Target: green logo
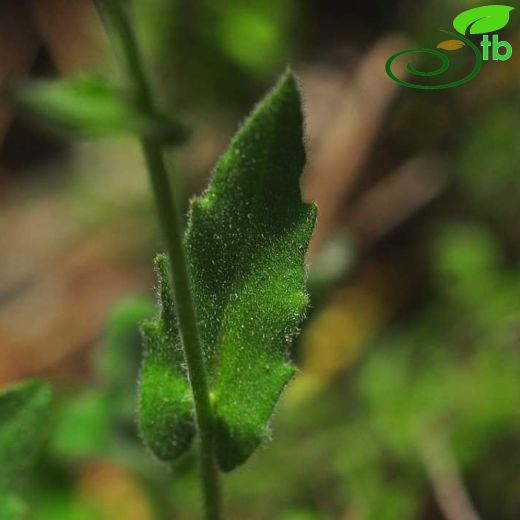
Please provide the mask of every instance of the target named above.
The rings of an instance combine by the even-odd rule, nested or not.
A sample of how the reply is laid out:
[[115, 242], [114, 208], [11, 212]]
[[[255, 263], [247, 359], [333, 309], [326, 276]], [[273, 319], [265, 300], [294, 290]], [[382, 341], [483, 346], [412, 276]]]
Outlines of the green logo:
[[[513, 51], [511, 44], [506, 41], [500, 41], [498, 35], [493, 34], [491, 40], [489, 34], [498, 31], [508, 24], [510, 17], [510, 12], [515, 8], [505, 5], [488, 5], [467, 10], [456, 16], [453, 22], [453, 26], [457, 32], [443, 31], [454, 38], [440, 42], [435, 49], [417, 48], [400, 51], [389, 58], [386, 64], [386, 72], [391, 79], [403, 86], [416, 89], [429, 90], [440, 90], [459, 86], [468, 82], [478, 75], [481, 70], [484, 61], [491, 59], [495, 61], [505, 61], [511, 58]], [[475, 64], [471, 72], [461, 79], [447, 83], [435, 85], [424, 85], [399, 79], [392, 70], [392, 66], [395, 60], [401, 56], [414, 53], [431, 55], [440, 60], [440, 64], [435, 70], [427, 71], [421, 71], [416, 69], [413, 64], [408, 63], [406, 67], [407, 71], [414, 76], [426, 78], [439, 76], [448, 70], [450, 66], [450, 61], [448, 57], [443, 51], [453, 52], [466, 47], [473, 52], [475, 59]], [[469, 39], [469, 35], [483, 35], [480, 45], [481, 49]]]

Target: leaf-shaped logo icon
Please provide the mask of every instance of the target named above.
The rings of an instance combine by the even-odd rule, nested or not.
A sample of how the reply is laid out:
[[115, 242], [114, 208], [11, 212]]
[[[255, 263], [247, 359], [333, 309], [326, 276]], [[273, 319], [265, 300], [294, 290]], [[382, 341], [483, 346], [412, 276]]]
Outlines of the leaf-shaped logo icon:
[[488, 5], [467, 10], [461, 13], [454, 19], [453, 26], [460, 33], [465, 35], [469, 29], [469, 34], [482, 34], [494, 32], [500, 30], [508, 24], [511, 11], [515, 8], [507, 5]]
[[437, 48], [442, 49], [448, 51], [455, 51], [460, 49], [465, 46], [465, 43], [460, 40], [455, 39], [451, 40], [448, 40], [441, 42], [437, 45]]

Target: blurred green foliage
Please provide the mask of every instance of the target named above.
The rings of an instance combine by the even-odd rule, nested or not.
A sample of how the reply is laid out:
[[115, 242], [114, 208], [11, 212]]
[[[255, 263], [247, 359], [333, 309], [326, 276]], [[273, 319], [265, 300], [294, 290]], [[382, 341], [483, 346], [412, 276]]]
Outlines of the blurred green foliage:
[[46, 428], [50, 402], [50, 388], [44, 381], [34, 380], [3, 389], [0, 393], [0, 495], [2, 499], [0, 503], [0, 519], [12, 520], [25, 517], [26, 505], [20, 496], [32, 475], [32, 469], [47, 433]]
[[245, 2], [241, 0], [184, 2], [164, 0], [140, 0], [135, 3], [136, 18], [148, 52], [149, 61], [158, 73], [153, 75], [160, 79], [159, 89], [165, 99], [189, 105], [192, 109], [246, 109], [272, 81], [272, 77], [285, 67], [293, 51], [296, 40], [292, 37], [299, 18], [298, 4], [293, 0], [268, 0], [261, 2]]
[[89, 391], [75, 393], [69, 396], [64, 396], [55, 413], [54, 432], [50, 445], [54, 454], [59, 458], [70, 459], [84, 459], [107, 456], [117, 458], [119, 453], [124, 453], [124, 443], [134, 444], [137, 440], [136, 415], [137, 411], [136, 384], [140, 361], [141, 343], [139, 324], [153, 315], [153, 302], [145, 297], [134, 297], [121, 301], [108, 316], [104, 341], [96, 356], [95, 365], [97, 369], [96, 382]]
[[518, 138], [520, 107], [520, 101], [516, 92], [502, 101], [484, 109], [478, 114], [474, 114], [469, 121], [468, 129], [463, 136], [459, 155], [455, 165], [457, 169], [457, 179], [463, 191], [484, 215], [495, 219], [504, 220], [518, 212], [519, 188], [517, 166], [520, 160], [520, 149], [518, 145]]

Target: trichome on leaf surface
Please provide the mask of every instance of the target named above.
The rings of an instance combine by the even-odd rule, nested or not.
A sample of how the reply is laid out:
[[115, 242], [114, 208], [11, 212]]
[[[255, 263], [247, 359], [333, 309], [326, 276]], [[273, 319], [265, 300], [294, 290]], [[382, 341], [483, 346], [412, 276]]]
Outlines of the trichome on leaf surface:
[[[300, 100], [294, 77], [289, 73], [257, 108], [241, 129], [217, 165], [209, 188], [203, 196], [192, 201], [185, 241], [194, 299], [215, 419], [215, 448], [219, 466], [226, 472], [245, 461], [267, 434], [267, 424], [281, 392], [295, 372], [287, 358], [287, 347], [304, 315], [308, 301], [304, 291], [305, 269], [304, 255], [316, 220], [316, 206], [300, 201], [299, 178], [305, 161]], [[141, 430], [146, 443], [159, 458], [171, 460], [184, 451], [194, 431], [187, 373], [182, 368], [182, 348], [170, 293], [166, 258], [157, 257], [161, 314], [158, 318], [145, 324], [143, 328], [146, 344], [146, 354], [141, 377]]]

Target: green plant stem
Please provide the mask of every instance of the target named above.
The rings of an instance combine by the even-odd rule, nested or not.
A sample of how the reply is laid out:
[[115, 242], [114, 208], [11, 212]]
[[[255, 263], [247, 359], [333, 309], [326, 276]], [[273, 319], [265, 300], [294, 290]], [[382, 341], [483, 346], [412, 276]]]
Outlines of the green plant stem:
[[[195, 405], [197, 426], [200, 439], [200, 468], [206, 520], [217, 520], [221, 518], [219, 477], [214, 454], [213, 412], [210, 400], [203, 355], [199, 336], [185, 251], [183, 243], [182, 222], [171, 187], [161, 145], [150, 138], [140, 137], [141, 146], [149, 173], [160, 223], [167, 248], [173, 282], [173, 293], [178, 321]], [[156, 109], [151, 88], [146, 76], [135, 37], [126, 15], [118, 0], [97, 0], [98, 7], [104, 19], [115, 46], [124, 61], [135, 91], [134, 101], [143, 114], [154, 116]]]

